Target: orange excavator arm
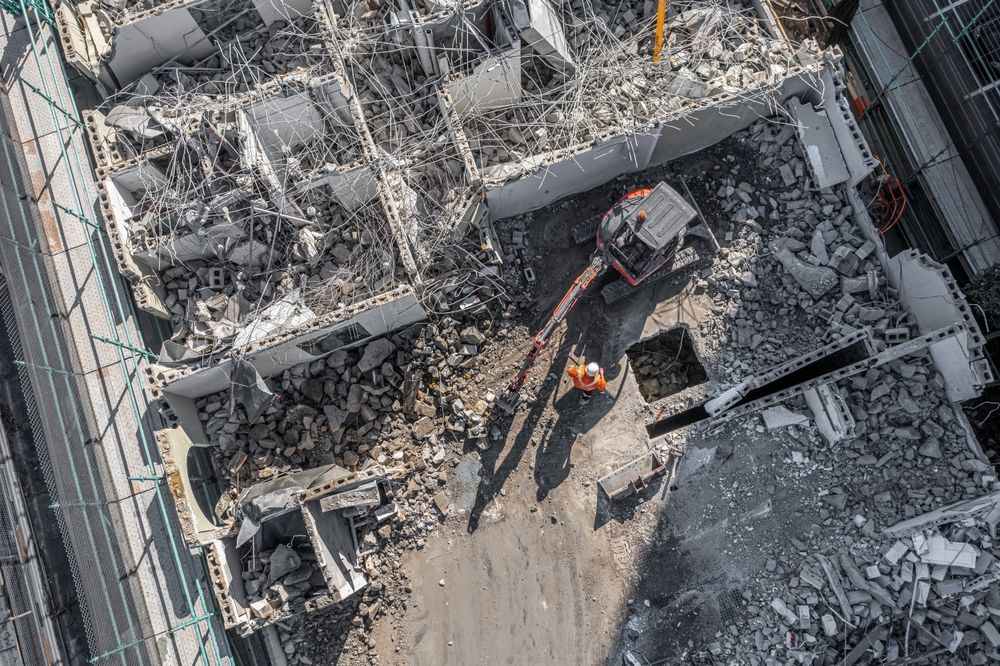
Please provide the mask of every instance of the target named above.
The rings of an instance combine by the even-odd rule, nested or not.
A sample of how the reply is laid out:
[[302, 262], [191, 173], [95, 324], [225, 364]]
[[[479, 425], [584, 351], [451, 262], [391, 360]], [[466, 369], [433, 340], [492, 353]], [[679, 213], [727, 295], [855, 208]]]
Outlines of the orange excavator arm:
[[518, 394], [535, 362], [547, 346], [550, 339], [564, 321], [590, 284], [608, 268], [607, 261], [602, 252], [597, 252], [592, 257], [589, 265], [574, 281], [553, 311], [546, 323], [534, 338], [530, 349], [517, 373], [512, 377], [504, 391], [498, 399], [497, 404], [507, 412], [512, 412], [516, 404]]
[[657, 63], [660, 61], [663, 42], [664, 27], [666, 14], [669, 4], [669, 0], [658, 0], [656, 25], [655, 29], [653, 51], [652, 62]]

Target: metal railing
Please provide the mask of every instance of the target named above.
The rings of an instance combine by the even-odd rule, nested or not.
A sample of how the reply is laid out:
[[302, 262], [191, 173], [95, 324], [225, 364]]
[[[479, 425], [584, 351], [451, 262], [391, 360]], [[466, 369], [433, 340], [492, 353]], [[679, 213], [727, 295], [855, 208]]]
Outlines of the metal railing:
[[[97, 455], [86, 448], [94, 435], [86, 420], [84, 376], [73, 360], [72, 351], [60, 346], [62, 331], [51, 315], [59, 309], [47, 300], [19, 310], [16, 322], [9, 302], [2, 308], [29, 405], [43, 404], [45, 419], [54, 419], [56, 429], [66, 435], [58, 441], [36, 441], [44, 478], [54, 502], [52, 507], [68, 550], [91, 655], [90, 663], [155, 663], [156, 645], [163, 635], [152, 633], [137, 607], [128, 572], [134, 564], [124, 555], [115, 520], [106, 491]], [[148, 465], [143, 478], [151, 479], [152, 510], [164, 528], [165, 540], [159, 544], [160, 557], [171, 560], [183, 598], [171, 600], [182, 605], [185, 620], [167, 629], [167, 634], [185, 630], [197, 644], [198, 663], [215, 664], [231, 659], [225, 635], [217, 631], [219, 624], [200, 576], [191, 576], [192, 557], [172, 528], [176, 521], [162, 476], [153, 462], [159, 457], [145, 415], [147, 400], [139, 383], [148, 356], [136, 330], [119, 324], [135, 320], [134, 310], [121, 285], [108, 282], [118, 279], [115, 261], [97, 222], [88, 203], [93, 201], [90, 160], [66, 126], [80, 128], [79, 110], [68, 85], [62, 57], [49, 39], [52, 10], [40, 0], [0, 0], [2, 9], [22, 17], [31, 43], [28, 55], [41, 81], [22, 83], [38, 97], [31, 112], [49, 118], [59, 143], [59, 160], [69, 178], [63, 191], [49, 186], [47, 191], [52, 207], [68, 215], [58, 220], [85, 226], [86, 249], [100, 292], [100, 306], [88, 314], [106, 318], [110, 335], [93, 337], [114, 351], [117, 362], [107, 372], [120, 372], [126, 389], [119, 409], [130, 411], [138, 427], [135, 441], [122, 441], [123, 446], [137, 446]], [[14, 262], [3, 265], [13, 283], [48, 285], [49, 280], [30, 210], [24, 201], [12, 200], [0, 189], [0, 227], [0, 243], [8, 243]], [[0, 138], [0, 177], [17, 183], [21, 177], [12, 145]], [[42, 431], [37, 406], [28, 408], [37, 438]], [[29, 356], [20, 348], [30, 335]], [[30, 245], [16, 239], [32, 238]]]

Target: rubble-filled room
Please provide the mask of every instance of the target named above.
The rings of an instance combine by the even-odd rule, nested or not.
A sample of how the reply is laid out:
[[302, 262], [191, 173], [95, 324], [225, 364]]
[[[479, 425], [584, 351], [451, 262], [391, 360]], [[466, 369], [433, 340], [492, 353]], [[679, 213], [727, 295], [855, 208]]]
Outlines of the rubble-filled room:
[[[141, 311], [148, 410], [183, 540], [205, 560], [215, 604], [232, 638], [265, 644], [275, 664], [421, 664], [962, 665], [1000, 662], [1000, 563], [996, 562], [1000, 496], [993, 449], [986, 449], [965, 410], [994, 380], [978, 321], [952, 270], [958, 262], [885, 242], [899, 212], [888, 205], [890, 178], [857, 124], [856, 80], [843, 72], [852, 55], [809, 34], [812, 16], [793, 0], [598, 0], [222, 2], [179, 4], [133, 0], [97, 6], [105, 42], [90, 76], [102, 101], [85, 109], [99, 205], [113, 255]], [[126, 77], [123, 59], [152, 23], [177, 10], [195, 24], [194, 42], [174, 53], [160, 37]]]

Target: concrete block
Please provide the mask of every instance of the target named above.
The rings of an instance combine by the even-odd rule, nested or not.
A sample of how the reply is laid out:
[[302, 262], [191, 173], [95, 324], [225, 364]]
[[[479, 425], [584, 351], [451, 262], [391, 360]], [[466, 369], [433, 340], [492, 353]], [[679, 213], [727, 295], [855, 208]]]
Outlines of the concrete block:
[[884, 555], [884, 557], [889, 564], [895, 566], [906, 553], [910, 549], [904, 541], [896, 541]]
[[796, 413], [789, 410], [785, 407], [780, 405], [763, 410], [762, 415], [766, 428], [771, 431], [784, 427], [794, 425], [801, 425], [808, 422], [808, 418], [801, 414]]
[[803, 394], [812, 413], [820, 433], [828, 443], [832, 444], [853, 435], [856, 424], [843, 396], [837, 387], [829, 384], [823, 384], [813, 389], [809, 389]]
[[803, 152], [806, 156], [809, 167], [817, 186], [823, 189], [848, 181], [850, 175], [839, 146], [838, 140], [826, 111], [818, 110], [810, 104], [803, 104], [796, 97], [788, 101], [787, 106], [798, 126], [798, 132]]
[[920, 556], [922, 562], [933, 565], [956, 566], [972, 569], [975, 567], [979, 552], [975, 547], [970, 544], [950, 541], [939, 535], [934, 535], [928, 538], [928, 551]]

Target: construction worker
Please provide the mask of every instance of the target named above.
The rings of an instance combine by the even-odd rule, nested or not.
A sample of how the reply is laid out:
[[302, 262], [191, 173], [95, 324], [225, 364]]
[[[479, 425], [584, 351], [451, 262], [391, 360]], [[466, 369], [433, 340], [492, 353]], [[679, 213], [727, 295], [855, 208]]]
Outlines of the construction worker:
[[583, 391], [582, 398], [585, 402], [590, 399], [592, 391], [604, 391], [606, 388], [606, 382], [603, 369], [595, 362], [568, 368], [567, 372], [572, 379], [575, 388]]

